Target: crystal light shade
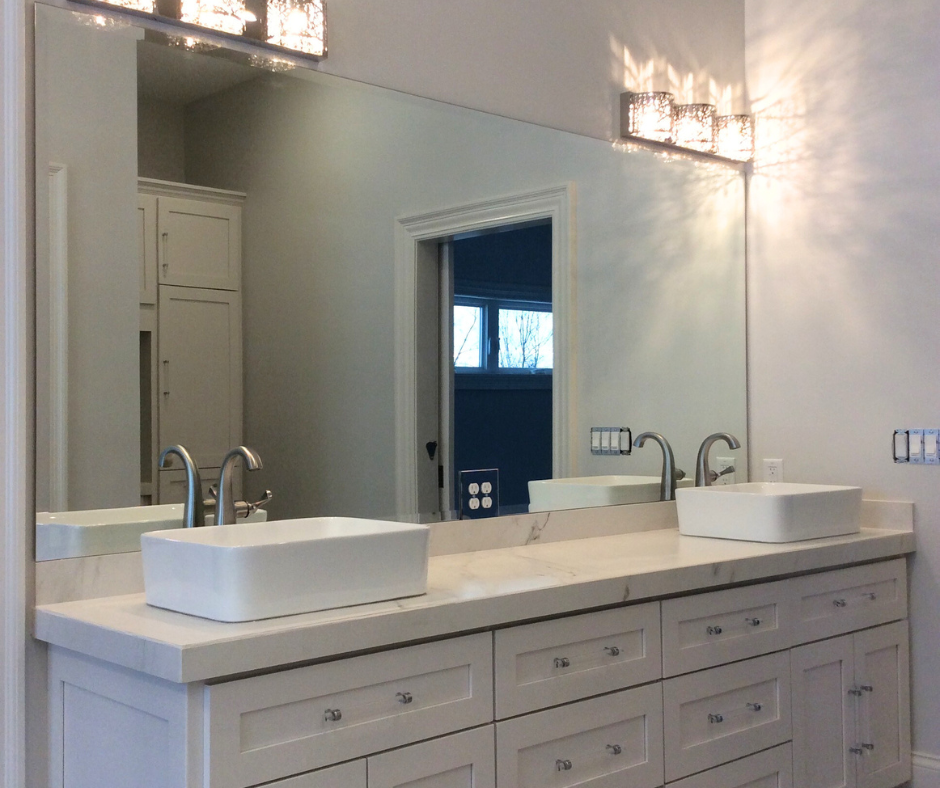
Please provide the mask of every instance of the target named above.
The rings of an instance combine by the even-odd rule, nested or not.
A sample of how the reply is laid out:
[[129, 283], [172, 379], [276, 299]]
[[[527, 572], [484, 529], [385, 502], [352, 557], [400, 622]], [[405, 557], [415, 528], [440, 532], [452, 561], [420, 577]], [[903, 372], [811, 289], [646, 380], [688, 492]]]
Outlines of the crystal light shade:
[[673, 121], [673, 114], [674, 96], [670, 93], [662, 92], [629, 93], [627, 108], [627, 126], [625, 130], [628, 135], [660, 142], [672, 143], [674, 130]]
[[192, 24], [235, 35], [242, 35], [245, 31], [246, 22], [255, 20], [254, 15], [247, 11], [243, 0], [181, 0], [180, 9], [180, 20]]
[[724, 157], [740, 161], [748, 161], [754, 157], [754, 134], [753, 121], [749, 115], [727, 115], [717, 117], [717, 153]]
[[675, 106], [675, 133], [674, 142], [679, 146], [707, 153], [714, 153], [716, 149], [716, 109], [713, 105], [703, 104], [689, 104]]
[[267, 0], [267, 41], [278, 46], [315, 55], [323, 55], [325, 50], [325, 35], [324, 12], [322, 0]]

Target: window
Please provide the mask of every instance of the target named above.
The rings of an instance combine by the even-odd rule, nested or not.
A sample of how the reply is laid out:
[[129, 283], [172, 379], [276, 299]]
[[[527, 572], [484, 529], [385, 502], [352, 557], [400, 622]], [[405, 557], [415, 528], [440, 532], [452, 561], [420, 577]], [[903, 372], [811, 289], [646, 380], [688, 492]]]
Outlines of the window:
[[457, 296], [455, 300], [453, 315], [454, 364], [456, 372], [497, 373], [550, 373], [553, 366], [553, 331], [551, 302], [512, 301], [492, 298]]

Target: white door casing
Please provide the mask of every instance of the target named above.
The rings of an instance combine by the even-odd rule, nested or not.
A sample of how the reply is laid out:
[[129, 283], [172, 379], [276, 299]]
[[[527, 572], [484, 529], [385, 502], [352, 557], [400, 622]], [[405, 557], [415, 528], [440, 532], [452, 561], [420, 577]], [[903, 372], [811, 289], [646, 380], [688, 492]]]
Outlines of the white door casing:
[[569, 476], [575, 467], [569, 448], [574, 445], [571, 434], [576, 422], [570, 416], [574, 406], [575, 352], [575, 185], [569, 184], [401, 218], [395, 223], [395, 399], [396, 421], [396, 502], [398, 513], [418, 512], [418, 451], [417, 424], [418, 362], [416, 356], [416, 330], [418, 323], [416, 289], [422, 260], [438, 261], [437, 255], [427, 254], [427, 244], [435, 245], [458, 234], [547, 219], [552, 222], [552, 288], [554, 337], [553, 402], [553, 477]]

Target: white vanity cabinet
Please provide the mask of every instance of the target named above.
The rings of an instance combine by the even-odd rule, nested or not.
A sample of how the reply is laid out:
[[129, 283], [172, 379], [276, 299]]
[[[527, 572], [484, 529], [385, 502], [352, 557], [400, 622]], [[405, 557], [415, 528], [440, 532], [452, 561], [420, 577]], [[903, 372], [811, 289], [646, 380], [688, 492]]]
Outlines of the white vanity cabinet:
[[444, 638], [251, 675], [184, 684], [158, 679], [54, 646], [50, 653], [51, 787], [72, 788], [129, 785], [139, 788], [478, 788], [621, 788], [895, 788], [911, 778], [906, 563], [899, 558], [713, 591], [679, 595]]

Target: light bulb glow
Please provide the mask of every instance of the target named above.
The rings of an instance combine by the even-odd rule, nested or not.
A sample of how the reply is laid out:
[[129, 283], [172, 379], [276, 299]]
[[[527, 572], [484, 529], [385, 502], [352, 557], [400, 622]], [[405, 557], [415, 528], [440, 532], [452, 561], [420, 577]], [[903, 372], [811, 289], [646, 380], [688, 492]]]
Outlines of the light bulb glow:
[[307, 54], [320, 55], [325, 54], [325, 20], [322, 0], [268, 0], [267, 9], [267, 42]]
[[253, 17], [246, 9], [243, 0], [182, 0], [180, 8], [180, 20], [192, 24], [235, 35], [242, 35], [245, 31], [246, 20]]
[[676, 145], [701, 152], [712, 153], [716, 152], [716, 109], [713, 105], [703, 104], [688, 104], [675, 106], [675, 136], [674, 141]]
[[752, 159], [754, 154], [754, 130], [752, 118], [748, 115], [727, 115], [717, 117], [717, 153], [721, 156], [739, 161], [748, 161]]
[[674, 98], [673, 94], [665, 92], [630, 93], [627, 106], [627, 126], [626, 130], [629, 135], [666, 143], [673, 141], [674, 128], [673, 113]]

